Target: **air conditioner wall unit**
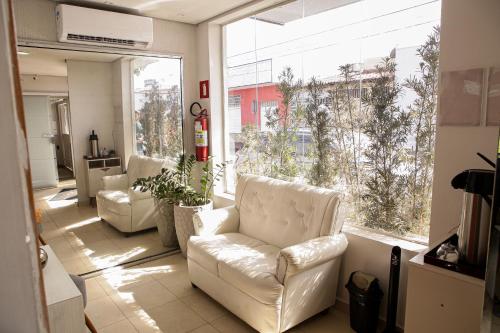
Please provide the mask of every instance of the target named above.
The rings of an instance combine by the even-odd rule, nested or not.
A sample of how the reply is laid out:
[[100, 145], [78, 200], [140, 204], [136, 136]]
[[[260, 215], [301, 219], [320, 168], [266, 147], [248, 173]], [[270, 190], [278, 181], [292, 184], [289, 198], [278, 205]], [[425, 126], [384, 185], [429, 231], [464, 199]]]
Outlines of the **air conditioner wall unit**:
[[134, 49], [146, 49], [151, 48], [153, 41], [153, 20], [152, 18], [100, 10], [62, 4], [56, 5], [56, 14], [58, 41], [83, 44]]

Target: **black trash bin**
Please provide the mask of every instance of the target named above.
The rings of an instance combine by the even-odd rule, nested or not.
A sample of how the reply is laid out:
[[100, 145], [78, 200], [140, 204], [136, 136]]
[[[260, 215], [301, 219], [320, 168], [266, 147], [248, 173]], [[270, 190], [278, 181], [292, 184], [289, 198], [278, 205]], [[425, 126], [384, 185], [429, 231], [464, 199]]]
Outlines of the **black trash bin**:
[[380, 304], [383, 293], [380, 288], [376, 278], [368, 274], [358, 271], [351, 273], [349, 280], [346, 286], [349, 292], [350, 298], [350, 325], [353, 330], [359, 333], [369, 333], [376, 332], [377, 328]]

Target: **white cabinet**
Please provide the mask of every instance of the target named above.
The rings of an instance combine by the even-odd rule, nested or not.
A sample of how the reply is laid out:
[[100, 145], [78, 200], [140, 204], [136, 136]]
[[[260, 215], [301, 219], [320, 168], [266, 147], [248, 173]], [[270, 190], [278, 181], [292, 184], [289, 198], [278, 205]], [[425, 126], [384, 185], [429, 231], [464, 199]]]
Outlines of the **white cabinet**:
[[85, 318], [83, 300], [82, 295], [50, 247], [47, 245], [42, 247], [48, 253], [48, 261], [42, 271], [43, 275], [45, 293], [48, 311], [50, 330], [53, 333], [65, 333], [69, 332], [76, 333], [82, 333], [86, 332], [85, 325]]
[[423, 252], [410, 260], [408, 267], [408, 275], [406, 311], [404, 333], [462, 332], [467, 333], [480, 332], [484, 293], [485, 289], [484, 280], [479, 279], [428, 264], [423, 262], [424, 254]]
[[87, 183], [88, 195], [90, 198], [94, 198], [99, 190], [103, 189], [102, 179], [104, 176], [108, 176], [122, 174], [121, 157], [110, 157], [108, 158], [101, 158], [85, 159], [85, 164]]

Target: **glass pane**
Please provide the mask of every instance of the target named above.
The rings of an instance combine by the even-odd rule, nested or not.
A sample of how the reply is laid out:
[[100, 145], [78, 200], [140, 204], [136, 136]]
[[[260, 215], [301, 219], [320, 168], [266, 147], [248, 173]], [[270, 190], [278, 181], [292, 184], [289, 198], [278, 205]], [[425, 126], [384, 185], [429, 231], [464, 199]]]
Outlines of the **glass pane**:
[[428, 233], [433, 163], [439, 43], [440, 1], [397, 0], [332, 1], [312, 2], [299, 0], [227, 25], [225, 45], [227, 50], [225, 78], [227, 93], [228, 159], [234, 161], [226, 179], [228, 192], [234, 192], [236, 173], [252, 173], [334, 189], [345, 194], [347, 222], [408, 237], [425, 237]]
[[154, 157], [175, 159], [183, 151], [182, 130], [182, 120], [183, 114], [181, 100], [181, 70], [180, 59], [142, 57], [132, 60], [134, 96], [135, 138], [137, 154]]

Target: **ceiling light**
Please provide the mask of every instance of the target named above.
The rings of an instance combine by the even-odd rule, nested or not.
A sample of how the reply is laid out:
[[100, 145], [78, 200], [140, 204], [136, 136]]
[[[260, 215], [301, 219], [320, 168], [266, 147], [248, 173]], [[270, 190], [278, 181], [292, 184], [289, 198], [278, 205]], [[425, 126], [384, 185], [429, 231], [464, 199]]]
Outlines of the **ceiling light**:
[[24, 51], [18, 51], [17, 54], [20, 55], [28, 55], [31, 53]]

